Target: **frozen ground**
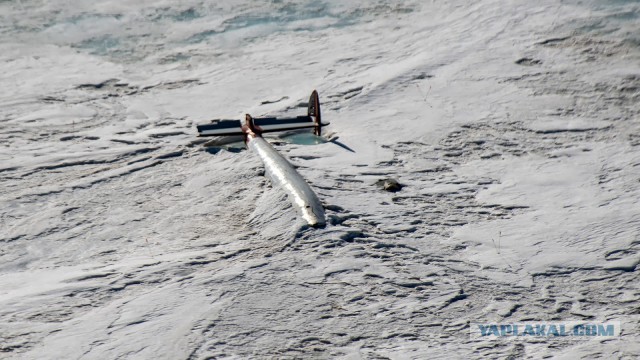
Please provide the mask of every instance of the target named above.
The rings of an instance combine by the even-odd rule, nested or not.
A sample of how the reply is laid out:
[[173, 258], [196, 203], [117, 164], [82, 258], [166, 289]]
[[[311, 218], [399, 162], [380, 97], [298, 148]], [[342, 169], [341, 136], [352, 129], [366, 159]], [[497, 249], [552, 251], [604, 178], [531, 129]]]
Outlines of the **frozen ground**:
[[[635, 358], [640, 355], [640, 134], [640, 5], [633, 1], [315, 1], [220, 1], [210, 5], [197, 1], [14, 1], [0, 1], [0, 357], [12, 359], [398, 358]], [[302, 228], [284, 194], [270, 187], [254, 154], [206, 148], [195, 137], [194, 124], [210, 118], [305, 112], [300, 106], [314, 87], [320, 92], [329, 137], [338, 140], [311, 147], [280, 143], [277, 148], [296, 164], [325, 203], [331, 225], [319, 230]], [[614, 340], [521, 342], [470, 339], [469, 322], [585, 320], [622, 320], [622, 336]], [[396, 177], [405, 187], [398, 193], [383, 192], [375, 183], [385, 177]]]

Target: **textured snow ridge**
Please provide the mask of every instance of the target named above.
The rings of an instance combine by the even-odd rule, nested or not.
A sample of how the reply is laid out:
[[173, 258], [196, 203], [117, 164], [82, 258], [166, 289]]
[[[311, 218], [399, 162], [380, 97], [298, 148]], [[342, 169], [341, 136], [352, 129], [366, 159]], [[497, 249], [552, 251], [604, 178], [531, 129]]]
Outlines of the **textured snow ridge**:
[[[404, 358], [602, 358], [633, 359], [640, 356], [639, 276], [640, 232], [640, 6], [635, 1], [393, 1], [179, 1], [20, 1], [0, 1], [0, 332], [0, 359], [33, 359]], [[328, 142], [308, 147], [273, 137], [268, 140], [295, 165], [324, 203], [328, 225], [320, 230], [306, 227], [283, 192], [269, 183], [260, 160], [249, 151], [207, 146], [196, 138], [195, 124], [210, 119], [300, 113], [312, 88], [320, 92]], [[622, 322], [622, 333], [617, 339], [508, 341], [470, 338], [469, 323], [580, 320]], [[386, 192], [378, 184], [390, 177], [404, 185], [399, 192]]]

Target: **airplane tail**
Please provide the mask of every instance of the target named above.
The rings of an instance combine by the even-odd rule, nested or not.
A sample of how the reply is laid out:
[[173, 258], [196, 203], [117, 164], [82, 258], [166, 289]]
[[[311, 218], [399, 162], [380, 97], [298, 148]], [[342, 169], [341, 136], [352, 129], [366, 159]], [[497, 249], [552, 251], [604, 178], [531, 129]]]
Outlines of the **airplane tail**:
[[307, 115], [288, 118], [267, 117], [259, 118], [254, 118], [247, 114], [245, 121], [246, 125], [245, 127], [240, 120], [218, 119], [214, 120], [210, 123], [197, 125], [198, 134], [202, 137], [207, 136], [222, 136], [243, 135], [249, 130], [256, 135], [260, 135], [264, 133], [311, 128], [314, 129], [314, 135], [321, 136], [322, 127], [330, 124], [321, 122], [320, 102], [318, 92], [314, 90], [309, 100]]

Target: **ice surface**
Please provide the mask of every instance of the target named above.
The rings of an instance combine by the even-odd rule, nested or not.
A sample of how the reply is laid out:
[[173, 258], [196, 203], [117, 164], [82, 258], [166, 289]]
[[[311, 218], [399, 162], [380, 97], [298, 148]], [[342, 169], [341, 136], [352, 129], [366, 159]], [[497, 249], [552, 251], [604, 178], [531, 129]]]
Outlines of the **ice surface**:
[[[636, 1], [338, 1], [137, 1], [0, 1], [0, 357], [14, 359], [400, 358], [638, 358], [639, 349], [640, 175], [640, 7]], [[311, 89], [320, 91], [326, 139], [310, 147], [306, 138], [268, 138], [295, 165], [324, 202], [328, 224], [324, 229], [303, 228], [285, 195], [268, 183], [260, 160], [250, 152], [209, 147], [196, 138], [195, 123], [217, 118], [291, 114], [303, 112]], [[612, 341], [507, 341], [470, 339], [469, 322], [621, 320], [622, 336]], [[404, 186], [398, 193], [384, 192], [375, 182], [394, 177]]]

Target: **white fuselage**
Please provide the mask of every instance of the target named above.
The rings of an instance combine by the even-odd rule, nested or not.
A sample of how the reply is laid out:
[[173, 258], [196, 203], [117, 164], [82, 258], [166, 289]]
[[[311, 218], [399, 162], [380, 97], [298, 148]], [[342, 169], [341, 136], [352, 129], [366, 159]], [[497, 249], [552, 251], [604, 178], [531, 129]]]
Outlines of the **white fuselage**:
[[294, 205], [300, 211], [303, 218], [308, 224], [315, 227], [322, 226], [326, 224], [324, 209], [317, 196], [305, 180], [286, 159], [279, 154], [268, 142], [261, 137], [251, 134], [247, 134], [247, 146], [253, 151], [258, 154], [264, 164], [266, 173], [274, 184], [284, 189], [287, 193], [291, 201]]

